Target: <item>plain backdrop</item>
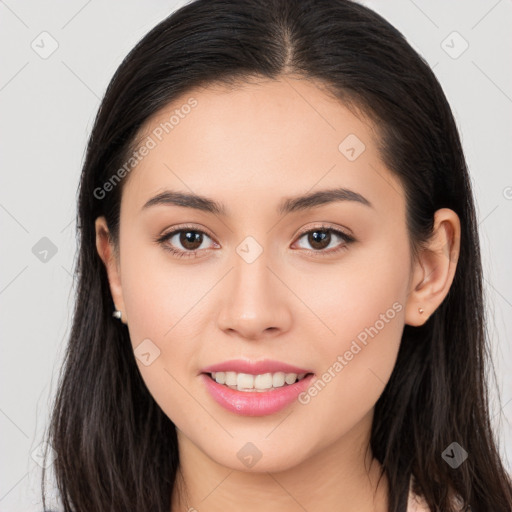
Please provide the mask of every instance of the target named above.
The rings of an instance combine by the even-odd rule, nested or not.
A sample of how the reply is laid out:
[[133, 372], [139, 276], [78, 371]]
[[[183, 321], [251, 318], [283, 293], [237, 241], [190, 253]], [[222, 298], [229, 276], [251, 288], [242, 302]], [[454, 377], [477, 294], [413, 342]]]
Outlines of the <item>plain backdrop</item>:
[[[121, 60], [147, 31], [185, 2], [165, 1], [60, 0], [36, 1], [0, 0], [0, 51], [2, 60], [0, 77], [1, 135], [0, 220], [2, 229], [0, 279], [1, 344], [0, 367], [0, 512], [41, 511], [39, 454], [70, 326], [73, 301], [72, 278], [76, 246], [75, 237], [76, 193], [87, 139], [100, 101], [108, 83]], [[397, 27], [434, 70], [450, 102], [459, 127], [472, 178], [477, 205], [485, 275], [485, 288], [490, 322], [489, 327], [501, 401], [493, 390], [493, 418], [505, 463], [512, 472], [512, 353], [510, 341], [512, 332], [512, 165], [512, 95], [511, 48], [512, 4], [510, 0], [449, 1], [445, 0], [363, 1]], [[467, 356], [453, 353], [454, 358]]]

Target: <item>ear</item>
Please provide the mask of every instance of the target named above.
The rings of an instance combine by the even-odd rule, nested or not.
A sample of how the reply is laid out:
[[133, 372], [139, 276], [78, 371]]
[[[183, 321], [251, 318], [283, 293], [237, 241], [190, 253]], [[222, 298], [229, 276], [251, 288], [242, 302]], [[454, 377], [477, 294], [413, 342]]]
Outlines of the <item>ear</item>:
[[[452, 284], [460, 251], [460, 219], [452, 209], [444, 208], [436, 211], [432, 236], [425, 248], [421, 249], [418, 259], [414, 264], [412, 277], [405, 312], [405, 323], [414, 326], [419, 326], [423, 324], [444, 300]], [[418, 311], [423, 308], [423, 314]]]
[[95, 222], [96, 240], [96, 247], [100, 257], [105, 265], [108, 277], [112, 297], [116, 308], [122, 312], [121, 321], [127, 325], [126, 311], [123, 298], [120, 274], [120, 268], [119, 261], [115, 253], [113, 243], [111, 239], [105, 217], [102, 216], [97, 218]]

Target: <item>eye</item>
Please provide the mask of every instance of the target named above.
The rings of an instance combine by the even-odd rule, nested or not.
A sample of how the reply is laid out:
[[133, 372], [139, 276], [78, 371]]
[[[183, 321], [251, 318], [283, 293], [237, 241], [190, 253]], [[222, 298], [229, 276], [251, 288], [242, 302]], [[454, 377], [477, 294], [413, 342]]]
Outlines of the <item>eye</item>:
[[[191, 227], [183, 226], [170, 232], [157, 239], [157, 242], [161, 244], [163, 248], [180, 258], [185, 257], [195, 257], [198, 251], [208, 248], [203, 247], [204, 237], [212, 239], [204, 231]], [[183, 247], [183, 249], [175, 248], [177, 245]]]
[[[203, 246], [205, 238], [212, 239], [207, 233], [194, 227], [182, 226], [160, 237], [156, 240], [163, 248], [179, 258], [192, 258], [197, 257], [197, 253], [209, 249]], [[354, 237], [342, 231], [328, 226], [323, 225], [304, 232], [300, 235], [298, 241], [307, 236], [307, 241], [313, 249], [306, 249], [308, 253], [324, 256], [332, 255], [342, 250], [346, 250], [348, 245], [356, 240]], [[333, 249], [326, 250], [337, 237], [343, 242]], [[183, 248], [175, 248], [180, 245]]]
[[[312, 254], [318, 254], [322, 256], [328, 256], [346, 249], [349, 244], [355, 241], [354, 237], [340, 230], [327, 226], [323, 225], [303, 232], [299, 238], [299, 240], [306, 237], [306, 241], [314, 249], [306, 251]], [[344, 242], [333, 249], [326, 250], [336, 238], [340, 239]]]

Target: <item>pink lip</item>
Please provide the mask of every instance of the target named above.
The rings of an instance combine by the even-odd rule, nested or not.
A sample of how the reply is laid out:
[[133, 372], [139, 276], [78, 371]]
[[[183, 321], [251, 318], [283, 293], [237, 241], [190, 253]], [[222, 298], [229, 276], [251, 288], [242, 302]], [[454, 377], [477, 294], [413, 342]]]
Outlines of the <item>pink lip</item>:
[[271, 360], [254, 361], [244, 360], [231, 360], [206, 367], [201, 370], [202, 373], [223, 372], [232, 371], [238, 373], [243, 373], [257, 375], [267, 373], [275, 373], [279, 372], [300, 374], [305, 373], [313, 373], [311, 370], [299, 368], [282, 362]]
[[[213, 380], [209, 374], [204, 373], [200, 376], [213, 399], [220, 405], [229, 411], [240, 415], [249, 416], [262, 416], [275, 413], [283, 409], [297, 399], [298, 395], [308, 388], [314, 376], [312, 373], [301, 380], [291, 385], [286, 385], [282, 387], [263, 392], [245, 392], [232, 389]], [[225, 367], [225, 365], [217, 365], [220, 367]], [[302, 374], [307, 372], [301, 370]], [[292, 373], [298, 373], [294, 371]]]

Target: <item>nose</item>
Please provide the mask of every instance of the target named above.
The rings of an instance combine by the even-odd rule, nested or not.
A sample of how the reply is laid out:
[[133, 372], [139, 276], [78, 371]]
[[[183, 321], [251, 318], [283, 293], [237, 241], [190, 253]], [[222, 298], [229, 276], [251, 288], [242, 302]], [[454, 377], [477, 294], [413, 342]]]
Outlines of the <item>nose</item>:
[[256, 340], [276, 336], [290, 328], [292, 317], [289, 303], [294, 299], [293, 294], [286, 286], [284, 276], [279, 276], [279, 271], [269, 267], [269, 261], [264, 251], [254, 262], [248, 263], [241, 258], [234, 259], [234, 267], [225, 278], [221, 293], [222, 297], [219, 301], [220, 306], [217, 319], [218, 327], [229, 335], [250, 340]]

